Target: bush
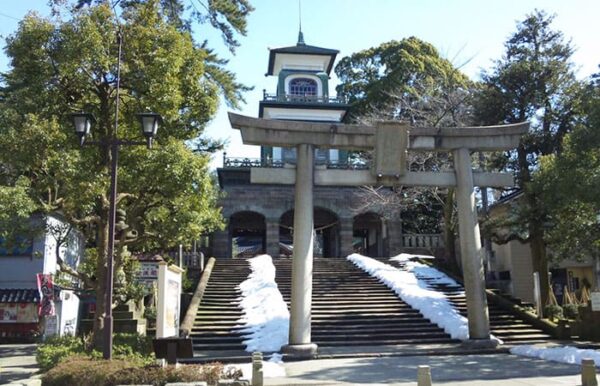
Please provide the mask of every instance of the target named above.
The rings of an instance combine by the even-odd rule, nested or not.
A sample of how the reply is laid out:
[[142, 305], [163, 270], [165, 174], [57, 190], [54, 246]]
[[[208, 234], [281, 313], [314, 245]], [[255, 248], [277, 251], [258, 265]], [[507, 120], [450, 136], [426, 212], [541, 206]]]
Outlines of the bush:
[[107, 381], [107, 377], [122, 370], [135, 368], [137, 363], [125, 360], [113, 360], [109, 361], [101, 360], [96, 360], [85, 357], [73, 356], [64, 360], [42, 376], [42, 386], [107, 386], [111, 385]]
[[38, 346], [36, 353], [36, 360], [40, 367], [41, 371], [45, 372], [54, 367], [60, 362], [69, 356], [78, 355], [83, 355], [85, 352], [85, 345], [83, 339], [79, 337], [67, 336], [60, 337], [56, 336], [49, 338], [43, 343]]
[[166, 367], [150, 366], [144, 366], [125, 360], [113, 360], [109, 361], [78, 357], [72, 357], [58, 365], [42, 376], [42, 386], [109, 386], [133, 384], [150, 384], [158, 386], [162, 386], [170, 382], [184, 382], [205, 381], [210, 385], [216, 385], [218, 380], [223, 378], [238, 379], [241, 375], [240, 371], [224, 372], [223, 364], [217, 363], [205, 365], [183, 365], [179, 367], [171, 366]]
[[226, 377], [223, 365], [219, 363], [215, 363], [207, 365], [182, 365], [178, 367], [172, 366], [163, 367], [155, 366], [147, 366], [142, 368], [126, 369], [116, 372], [107, 377], [107, 385], [120, 385], [149, 384], [157, 386], [162, 386], [167, 383], [176, 382], [185, 382], [204, 381], [211, 385], [216, 385], [218, 380]]
[[[102, 358], [102, 353], [87, 349], [83, 339], [81, 337], [63, 336], [65, 337], [51, 337], [37, 347], [36, 359], [41, 369], [44, 372], [49, 370], [67, 358], [74, 356], [80, 357], [97, 358]], [[113, 357], [116, 359], [121, 359], [134, 362], [141, 365], [153, 363], [155, 359], [152, 346], [152, 338], [135, 334], [118, 333], [113, 336]]]
[[149, 356], [153, 354], [152, 340], [152, 336], [145, 336], [133, 333], [121, 333], [113, 335], [113, 351], [115, 355], [125, 355], [140, 354], [144, 356]]
[[569, 319], [576, 319], [578, 318], [579, 310], [579, 305], [575, 304], [565, 304], [567, 305], [563, 305], [563, 312], [565, 317]]
[[551, 305], [547, 305], [544, 309], [544, 313], [548, 319], [552, 320], [561, 319], [563, 318], [563, 311], [562, 307], [552, 304]]

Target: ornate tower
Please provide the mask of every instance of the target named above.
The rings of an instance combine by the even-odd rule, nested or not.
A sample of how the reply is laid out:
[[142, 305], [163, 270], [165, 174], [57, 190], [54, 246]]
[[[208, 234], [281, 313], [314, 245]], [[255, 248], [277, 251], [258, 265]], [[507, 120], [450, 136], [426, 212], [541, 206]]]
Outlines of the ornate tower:
[[[267, 119], [325, 122], [342, 122], [350, 106], [335, 96], [332, 97], [329, 91], [329, 78], [336, 56], [340, 51], [305, 44], [302, 31], [299, 31], [298, 43], [294, 46], [271, 49], [266, 76], [276, 76], [278, 79], [276, 92], [272, 95], [264, 90], [263, 100], [259, 103], [259, 117]], [[265, 164], [272, 164], [295, 163], [296, 159], [295, 149], [272, 147], [261, 147], [261, 161]], [[347, 163], [347, 153], [336, 149], [326, 150], [316, 149], [315, 154], [315, 163], [320, 164], [326, 164], [334, 166]]]

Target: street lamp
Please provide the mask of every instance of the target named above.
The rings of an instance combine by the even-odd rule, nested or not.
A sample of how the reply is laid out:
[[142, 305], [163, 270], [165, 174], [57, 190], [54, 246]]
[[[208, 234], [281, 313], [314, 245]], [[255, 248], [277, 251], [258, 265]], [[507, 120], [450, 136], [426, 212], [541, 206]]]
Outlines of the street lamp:
[[80, 145], [83, 146], [86, 136], [89, 135], [92, 125], [95, 120], [92, 114], [82, 112], [80, 113], [75, 113], [71, 114], [73, 121], [76, 133], [80, 139]]
[[[116, 211], [118, 156], [119, 146], [126, 146], [145, 145], [150, 149], [155, 135], [162, 120], [161, 115], [154, 113], [144, 113], [138, 114], [140, 121], [142, 130], [142, 134], [146, 137], [146, 141], [137, 141], [119, 140], [117, 136], [118, 118], [115, 119], [115, 130], [113, 135], [108, 139], [100, 141], [86, 141], [86, 136], [90, 135], [91, 127], [95, 121], [92, 114], [83, 112], [71, 114], [76, 134], [79, 136], [80, 146], [91, 145], [97, 145], [101, 147], [110, 149], [111, 159], [111, 181], [109, 203], [110, 201], [109, 224], [108, 255], [106, 278], [106, 290], [105, 307], [103, 357], [110, 360], [112, 356], [112, 345], [113, 323], [112, 315], [114, 250]], [[118, 107], [116, 115], [118, 116]]]
[[162, 118], [159, 114], [153, 113], [141, 113], [137, 114], [140, 120], [142, 128], [142, 134], [146, 137], [147, 141], [147, 145], [149, 149], [152, 147], [153, 138], [156, 134], [160, 123], [162, 122]]

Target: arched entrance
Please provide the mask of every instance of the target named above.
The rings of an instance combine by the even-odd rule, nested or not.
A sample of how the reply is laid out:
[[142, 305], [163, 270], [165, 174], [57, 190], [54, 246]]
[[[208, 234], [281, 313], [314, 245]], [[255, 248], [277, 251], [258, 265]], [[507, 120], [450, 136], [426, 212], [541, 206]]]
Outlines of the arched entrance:
[[230, 218], [229, 223], [229, 231], [231, 243], [231, 257], [236, 258], [245, 258], [254, 256], [265, 253], [266, 247], [266, 232], [265, 217], [257, 212], [247, 211], [234, 213]]
[[354, 238], [353, 243], [354, 251], [363, 255], [373, 257], [379, 257], [384, 255], [384, 240], [385, 236], [383, 230], [383, 222], [381, 216], [372, 212], [367, 212], [354, 217], [353, 224], [353, 234]]
[[[314, 229], [315, 235], [314, 239], [313, 252], [315, 257], [340, 257], [339, 218], [334, 212], [324, 208], [314, 207]], [[282, 215], [280, 221], [280, 238], [281, 254], [285, 256], [292, 256], [293, 232], [293, 222], [294, 210], [289, 210]]]

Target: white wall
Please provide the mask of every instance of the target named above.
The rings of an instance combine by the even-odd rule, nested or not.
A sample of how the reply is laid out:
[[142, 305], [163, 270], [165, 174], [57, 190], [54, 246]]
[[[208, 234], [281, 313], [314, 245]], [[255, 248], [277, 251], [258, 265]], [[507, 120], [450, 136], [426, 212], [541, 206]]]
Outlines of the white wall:
[[[5, 288], [37, 288], [36, 273], [54, 273], [58, 270], [55, 250], [56, 244], [56, 237], [47, 233], [34, 236], [33, 247], [33, 253], [28, 256], [0, 256], [0, 287]], [[70, 235], [68, 244], [62, 247], [60, 252], [64, 259], [73, 267], [77, 266], [83, 253], [84, 246], [82, 237], [79, 232], [74, 230]], [[48, 223], [52, 225], [62, 224], [61, 220], [51, 216], [48, 216]]]

